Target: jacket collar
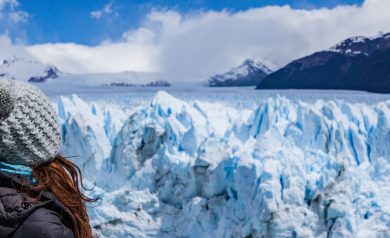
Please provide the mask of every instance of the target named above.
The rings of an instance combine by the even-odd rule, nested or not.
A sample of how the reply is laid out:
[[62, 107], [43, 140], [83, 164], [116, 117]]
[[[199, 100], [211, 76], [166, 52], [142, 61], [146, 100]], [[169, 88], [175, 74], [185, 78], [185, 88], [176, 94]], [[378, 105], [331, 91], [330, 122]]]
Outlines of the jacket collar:
[[48, 209], [54, 211], [62, 217], [65, 223], [71, 223], [66, 225], [71, 228], [75, 225], [74, 221], [69, 210], [58, 200], [54, 194], [49, 191], [44, 191], [38, 202], [33, 203], [29, 202], [29, 198], [28, 195], [22, 192], [32, 188], [33, 186], [32, 182], [25, 176], [0, 172], [0, 224], [11, 224], [23, 222], [29, 215], [37, 209], [43, 207]]

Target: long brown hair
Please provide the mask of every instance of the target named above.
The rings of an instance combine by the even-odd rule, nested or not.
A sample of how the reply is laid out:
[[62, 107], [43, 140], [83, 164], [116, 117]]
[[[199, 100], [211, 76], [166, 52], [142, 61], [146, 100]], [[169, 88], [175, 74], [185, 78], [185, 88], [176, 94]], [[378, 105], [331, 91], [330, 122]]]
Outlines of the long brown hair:
[[70, 212], [74, 225], [73, 230], [75, 238], [92, 238], [92, 233], [87, 212], [86, 205], [88, 203], [96, 202], [99, 199], [93, 199], [88, 197], [83, 193], [82, 189], [86, 189], [83, 184], [83, 181], [80, 169], [72, 162], [61, 155], [57, 155], [53, 161], [33, 168], [33, 177], [37, 180], [37, 184], [34, 186], [34, 190], [40, 192], [40, 194], [47, 190], [51, 191], [56, 197]]

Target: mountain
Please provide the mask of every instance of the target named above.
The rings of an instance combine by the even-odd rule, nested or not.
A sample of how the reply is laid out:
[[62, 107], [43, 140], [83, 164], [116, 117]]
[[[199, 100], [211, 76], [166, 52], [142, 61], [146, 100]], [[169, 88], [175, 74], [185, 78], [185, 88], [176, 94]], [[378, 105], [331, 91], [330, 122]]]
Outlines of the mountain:
[[172, 85], [168, 82], [163, 80], [155, 80], [157, 81], [152, 81], [148, 83], [144, 84], [138, 84], [122, 82], [114, 82], [104, 85], [119, 87], [169, 87]]
[[266, 66], [260, 62], [256, 62], [250, 59], [248, 59], [243, 62], [243, 64], [237, 67], [233, 68], [229, 71], [225, 73], [212, 76], [208, 79], [208, 86], [213, 87], [239, 86], [254, 86], [260, 83], [265, 77], [271, 73], [271, 70]]
[[359, 90], [382, 93], [390, 93], [390, 67], [388, 67], [390, 60], [390, 33], [386, 33], [374, 38], [360, 37], [349, 38], [327, 50], [316, 53], [294, 61], [277, 71], [271, 74], [258, 84], [257, 89], [330, 89], [353, 90]]
[[121, 87], [119, 86], [128, 87], [154, 86], [156, 87], [170, 84], [168, 81], [162, 80], [161, 74], [152, 72], [126, 71], [122, 72], [105, 72], [99, 73], [77, 74], [70, 74], [62, 76], [59, 82], [65, 82], [68, 84], [88, 86], [114, 86]]
[[57, 78], [60, 76], [61, 72], [54, 66], [48, 66], [44, 71], [42, 74], [37, 75], [33, 76], [28, 79], [28, 82], [45, 82], [49, 79], [52, 79]]
[[51, 65], [47, 65], [35, 60], [15, 56], [11, 56], [13, 57], [3, 59], [0, 63], [0, 76], [6, 76], [18, 80], [26, 81], [31, 82], [45, 82], [50, 79], [58, 78], [62, 73], [55, 66]]
[[[18, 80], [37, 83], [46, 82], [50, 81], [50, 84], [55, 84], [59, 87], [63, 87], [65, 85], [91, 86], [101, 86], [105, 85], [120, 86], [163, 86], [163, 84], [167, 85], [168, 82], [162, 81], [160, 75], [154, 73], [130, 71], [118, 72], [104, 72], [96, 73], [76, 74], [62, 73], [56, 66], [49, 64], [44, 64], [28, 56], [22, 57], [14, 55], [0, 60], [0, 77], [7, 77]], [[50, 80], [58, 78], [58, 80], [52, 81]]]
[[145, 86], [148, 87], [170, 87], [171, 85], [170, 83], [164, 80], [156, 80], [158, 81], [153, 81], [146, 84]]

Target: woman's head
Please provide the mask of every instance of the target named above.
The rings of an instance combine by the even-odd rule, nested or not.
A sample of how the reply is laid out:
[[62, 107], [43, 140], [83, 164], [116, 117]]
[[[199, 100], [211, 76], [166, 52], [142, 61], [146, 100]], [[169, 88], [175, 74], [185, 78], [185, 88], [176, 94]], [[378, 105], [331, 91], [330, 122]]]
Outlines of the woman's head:
[[33, 171], [32, 173], [37, 183], [29, 189], [34, 200], [38, 201], [41, 195], [46, 191], [52, 192], [56, 197], [69, 211], [73, 220], [73, 229], [76, 237], [91, 237], [91, 231], [85, 205], [85, 203], [96, 201], [85, 196], [80, 188], [82, 185], [82, 179], [80, 171], [78, 167], [70, 161], [58, 154], [60, 149], [61, 143], [60, 126], [54, 109], [47, 97], [36, 87], [30, 84], [18, 81], [8, 79], [0, 78], [0, 162], [16, 165], [23, 165], [31, 167]]
[[1, 138], [0, 143], [0, 161], [12, 164], [35, 166], [51, 161], [59, 151], [61, 143], [60, 126], [54, 109], [47, 97], [36, 87], [30, 84], [14, 80], [4, 78], [0, 78], [0, 134]]

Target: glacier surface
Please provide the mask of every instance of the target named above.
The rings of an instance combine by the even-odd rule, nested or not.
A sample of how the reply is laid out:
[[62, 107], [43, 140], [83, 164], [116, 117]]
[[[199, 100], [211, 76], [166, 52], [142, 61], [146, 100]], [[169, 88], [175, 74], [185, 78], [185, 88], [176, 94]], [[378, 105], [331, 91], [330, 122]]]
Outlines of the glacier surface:
[[292, 101], [284, 97], [275, 97], [264, 100], [254, 109], [237, 108], [221, 103], [179, 99], [165, 92], [158, 92], [150, 103], [132, 108], [123, 108], [117, 105], [84, 101], [77, 96], [61, 97], [56, 104], [62, 127], [63, 141], [63, 153], [73, 159], [81, 168], [91, 186], [95, 184], [95, 189], [89, 195], [102, 197], [101, 204], [89, 208], [91, 222], [97, 235], [104, 237], [282, 237], [390, 237], [390, 101], [377, 102], [371, 105], [328, 100], [318, 100], [311, 102]]

